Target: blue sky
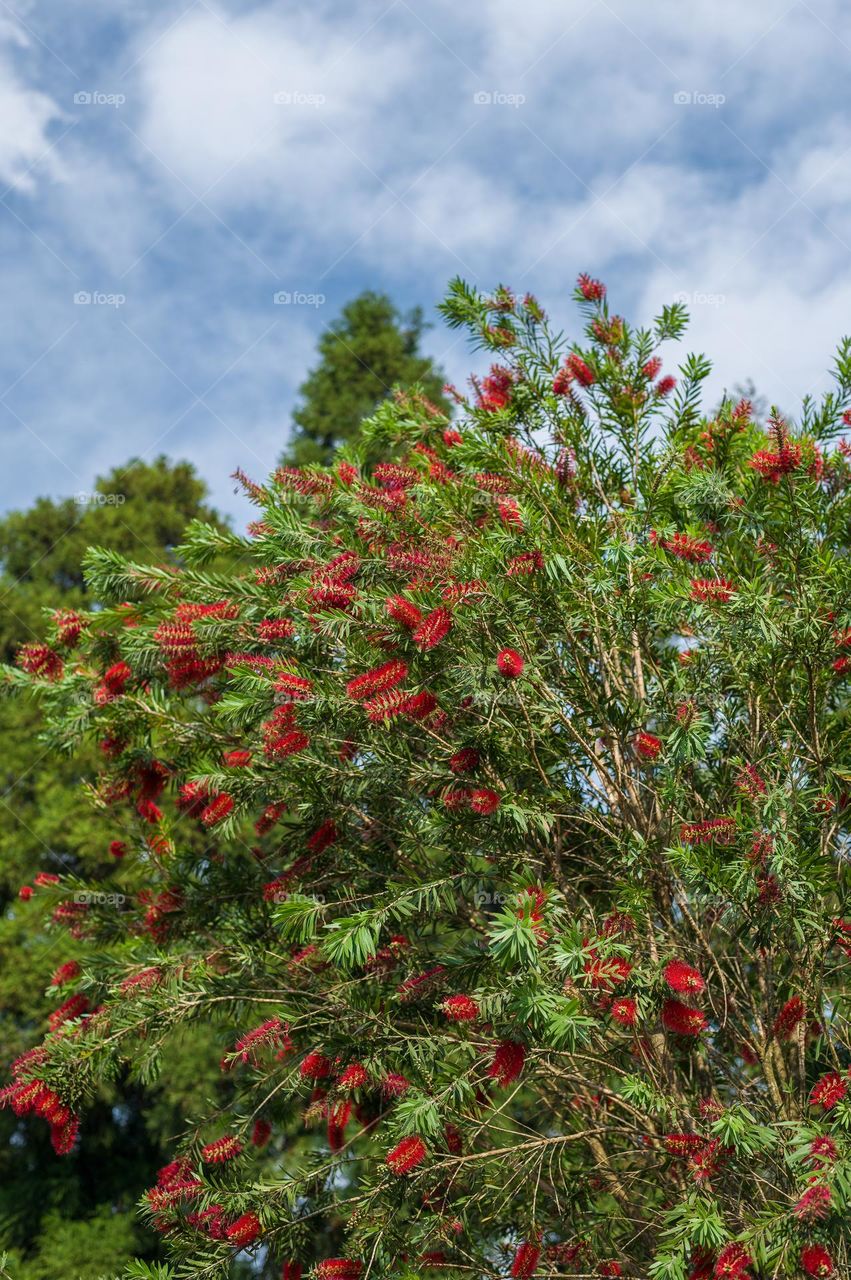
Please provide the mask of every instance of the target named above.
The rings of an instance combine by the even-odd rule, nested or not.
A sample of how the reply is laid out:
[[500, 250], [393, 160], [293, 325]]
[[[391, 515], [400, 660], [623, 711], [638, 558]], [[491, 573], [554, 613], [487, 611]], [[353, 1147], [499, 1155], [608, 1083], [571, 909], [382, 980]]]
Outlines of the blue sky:
[[[271, 468], [287, 436], [289, 413], [323, 327], [363, 287], [387, 290], [402, 308], [420, 302], [431, 315], [449, 277], [459, 272], [486, 289], [500, 281], [534, 292], [568, 328], [576, 322], [567, 297], [581, 268], [606, 278], [617, 310], [644, 321], [675, 296], [687, 295], [693, 319], [687, 345], [707, 351], [716, 366], [713, 391], [751, 377], [761, 392], [793, 414], [803, 394], [822, 391], [833, 348], [851, 325], [851, 125], [848, 79], [851, 9], [839, 1], [644, 0], [367, 0], [258, 3], [169, 0], [53, 0], [0, 2], [0, 221], [5, 287], [0, 298], [0, 429], [3, 433], [2, 506], [19, 508], [38, 496], [88, 492], [96, 474], [135, 455], [189, 457], [208, 481], [217, 505], [241, 522], [247, 514], [228, 477], [237, 464], [259, 479]], [[472, 366], [463, 340], [436, 325], [426, 344], [456, 381]]]

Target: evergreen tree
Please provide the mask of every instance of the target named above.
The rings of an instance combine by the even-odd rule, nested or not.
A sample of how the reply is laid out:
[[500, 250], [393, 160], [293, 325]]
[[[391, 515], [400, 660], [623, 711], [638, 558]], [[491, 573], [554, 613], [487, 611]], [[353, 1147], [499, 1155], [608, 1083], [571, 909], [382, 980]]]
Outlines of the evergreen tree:
[[419, 307], [402, 316], [386, 295], [366, 291], [344, 306], [341, 316], [321, 336], [318, 346], [320, 362], [300, 387], [301, 402], [293, 413], [294, 432], [282, 460], [295, 466], [330, 462], [336, 449], [354, 437], [362, 424], [396, 388], [408, 389], [418, 384], [424, 395], [439, 407], [445, 408], [442, 372], [419, 350], [426, 325]]
[[[97, 1278], [137, 1253], [159, 1252], [158, 1243], [133, 1217], [133, 1206], [172, 1135], [179, 1130], [203, 1079], [214, 1092], [217, 1083], [208, 1066], [214, 1046], [200, 1026], [189, 1042], [175, 1043], [169, 1055], [169, 1094], [141, 1088], [123, 1078], [103, 1085], [90, 1118], [91, 1147], [69, 1162], [58, 1162], [42, 1126], [18, 1121], [6, 1111], [0, 1119], [0, 1245], [11, 1249], [14, 1280], [38, 1280], [42, 1277]], [[31, 701], [0, 702], [0, 731], [3, 743], [0, 797], [0, 1021], [4, 1044], [22, 1054], [43, 1035], [59, 986], [42, 996], [57, 966], [57, 937], [42, 929], [18, 898], [18, 890], [37, 866], [49, 874], [100, 875], [109, 844], [97, 814], [81, 798], [85, 775], [97, 768], [97, 751], [72, 757], [52, 754], [37, 743], [42, 717]], [[173, 464], [161, 457], [151, 464], [135, 460], [99, 479], [90, 494], [57, 501], [42, 498], [26, 511], [12, 512], [0, 521], [0, 644], [7, 659], [42, 632], [46, 607], [72, 616], [91, 606], [81, 567], [85, 548], [94, 542], [122, 553], [169, 562], [187, 520], [200, 517], [222, 527], [217, 514], [205, 503], [206, 487], [188, 463]]]
[[148, 1221], [165, 1235], [179, 1276], [234, 1276], [248, 1256], [256, 1276], [350, 1280], [432, 1271], [527, 1280], [536, 1275], [725, 1280], [849, 1275], [851, 1181], [848, 989], [851, 937], [848, 877], [851, 599], [851, 341], [839, 348], [834, 392], [761, 429], [744, 399], [703, 416], [699, 397], [710, 363], [692, 354], [664, 375], [660, 348], [682, 338], [685, 309], [667, 306], [647, 330], [611, 314], [603, 285], [583, 275], [576, 286], [585, 331], [573, 346], [552, 333], [538, 302], [453, 284], [444, 315], [501, 357], [449, 426], [414, 397], [386, 402], [332, 467], [282, 468], [263, 485], [245, 484], [259, 512], [245, 539], [197, 521], [186, 532], [180, 572], [94, 549], [86, 564], [98, 611], [22, 651], [3, 679], [45, 705], [51, 751], [100, 742], [104, 765], [91, 790], [109, 834], [125, 839], [129, 853], [96, 883], [126, 897], [120, 912], [80, 893], [80, 879], [31, 877], [27, 920], [49, 914], [77, 961], [41, 1049], [14, 1064], [4, 1099], [17, 1115], [41, 1119], [60, 1153], [85, 1149], [88, 1099], [120, 1069], [153, 1078], [172, 1037], [197, 1021], [214, 1027], [230, 1097], [203, 1108], [144, 1199]]

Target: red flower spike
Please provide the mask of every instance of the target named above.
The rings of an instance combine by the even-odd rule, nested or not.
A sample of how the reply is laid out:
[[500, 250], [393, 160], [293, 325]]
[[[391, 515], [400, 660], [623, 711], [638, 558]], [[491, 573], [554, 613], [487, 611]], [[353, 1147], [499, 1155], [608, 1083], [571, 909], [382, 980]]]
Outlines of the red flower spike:
[[506, 1087], [519, 1077], [522, 1072], [525, 1063], [526, 1051], [524, 1046], [517, 1042], [508, 1040], [502, 1042], [497, 1048], [487, 1072], [488, 1076], [495, 1080], [499, 1087]]
[[822, 1107], [825, 1111], [829, 1111], [846, 1096], [847, 1090], [846, 1082], [838, 1072], [830, 1072], [821, 1076], [812, 1089], [809, 1098], [810, 1105], [817, 1105]]
[[255, 1240], [260, 1233], [260, 1222], [255, 1214], [249, 1212], [242, 1215], [230, 1226], [226, 1228], [225, 1235], [228, 1241], [240, 1248], [244, 1248]]
[[360, 1280], [364, 1265], [361, 1261], [342, 1258], [331, 1258], [320, 1261], [316, 1267], [316, 1274], [317, 1280]]
[[707, 1021], [704, 1014], [698, 1010], [692, 1009], [675, 999], [669, 999], [664, 1002], [662, 1010], [662, 1023], [666, 1030], [678, 1035], [692, 1037], [699, 1036], [706, 1027]]
[[826, 1248], [819, 1244], [811, 1244], [804, 1247], [801, 1252], [800, 1261], [802, 1269], [809, 1276], [825, 1279], [834, 1275], [834, 1265], [831, 1256]]
[[501, 797], [491, 789], [481, 788], [471, 792], [469, 798], [470, 808], [477, 814], [486, 816], [495, 812], [501, 804]]
[[804, 1221], [819, 1220], [825, 1217], [832, 1207], [832, 1198], [830, 1188], [823, 1184], [813, 1184], [805, 1192], [793, 1208], [793, 1212], [798, 1219]]
[[670, 989], [679, 994], [698, 994], [704, 990], [705, 982], [698, 970], [679, 960], [673, 960], [665, 968], [663, 976]]
[[243, 1147], [239, 1139], [231, 1135], [225, 1135], [205, 1145], [201, 1151], [201, 1159], [208, 1163], [224, 1163], [236, 1158], [242, 1153]]
[[300, 1075], [306, 1080], [316, 1081], [328, 1078], [331, 1073], [332, 1065], [329, 1059], [322, 1053], [314, 1051], [304, 1057], [299, 1068]]
[[637, 1001], [630, 997], [620, 997], [613, 1000], [609, 1011], [613, 1020], [625, 1027], [633, 1027], [637, 1020]]
[[512, 649], [504, 649], [497, 654], [496, 664], [499, 672], [505, 679], [515, 679], [522, 674], [525, 664], [523, 659], [517, 651]]
[[662, 744], [659, 738], [649, 732], [641, 731], [635, 736], [634, 743], [637, 754], [643, 759], [650, 761], [656, 760], [660, 754], [662, 749]]
[[478, 1003], [467, 995], [458, 994], [446, 998], [440, 1006], [448, 1018], [453, 1021], [459, 1022], [476, 1020], [480, 1015], [480, 1009]]
[[531, 1280], [537, 1269], [542, 1251], [539, 1245], [525, 1240], [518, 1248], [513, 1259], [510, 1273], [513, 1280]]
[[444, 639], [451, 629], [453, 624], [452, 616], [447, 606], [438, 606], [422, 620], [413, 633], [413, 641], [420, 650], [427, 651], [435, 647]]
[[386, 1162], [392, 1172], [398, 1176], [405, 1176], [420, 1164], [426, 1158], [427, 1152], [426, 1146], [420, 1137], [414, 1135], [402, 1139], [399, 1143], [386, 1157]]

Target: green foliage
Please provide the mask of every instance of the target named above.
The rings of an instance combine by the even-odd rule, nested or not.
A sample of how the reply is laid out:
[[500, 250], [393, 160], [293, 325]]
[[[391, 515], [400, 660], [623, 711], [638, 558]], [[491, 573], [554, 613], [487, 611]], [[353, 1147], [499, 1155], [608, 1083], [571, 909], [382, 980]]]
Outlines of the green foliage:
[[[73, 988], [98, 1009], [54, 1026], [39, 1057], [16, 1064], [12, 1097], [23, 1111], [43, 1087], [85, 1118], [106, 1090], [171, 1081], [170, 1054], [203, 1026], [222, 1085], [204, 1079], [174, 1145], [182, 1163], [142, 1197], [143, 1220], [167, 1230], [175, 1277], [277, 1276], [288, 1259], [326, 1280], [330, 1258], [351, 1275], [400, 1277], [435, 1263], [475, 1276], [797, 1277], [804, 1246], [823, 1240], [837, 1275], [849, 1273], [849, 1065], [851, 677], [851, 450], [840, 438], [851, 389], [843, 343], [834, 391], [787, 423], [773, 411], [765, 429], [745, 401], [700, 409], [707, 359], [678, 357], [678, 378], [662, 377], [663, 346], [683, 335], [685, 311], [667, 307], [651, 329], [633, 329], [611, 311], [601, 286], [579, 278], [583, 330], [576, 342], [552, 331], [537, 300], [453, 282], [443, 315], [498, 359], [451, 426], [415, 394], [384, 401], [334, 465], [281, 469], [263, 486], [244, 484], [260, 515], [244, 539], [192, 524], [177, 566], [148, 568], [135, 553], [96, 551], [85, 562], [96, 607], [82, 636], [5, 678], [40, 696], [50, 748], [108, 747], [86, 794], [129, 851], [117, 865], [75, 868], [16, 910], [53, 938], [67, 926], [83, 969]], [[60, 905], [78, 891], [90, 894], [80, 914]]]
[[398, 387], [406, 391], [416, 386], [441, 410], [447, 407], [442, 391], [444, 379], [440, 370], [419, 350], [426, 325], [419, 307], [402, 316], [385, 295], [367, 291], [344, 306], [340, 317], [323, 332], [318, 345], [320, 362], [300, 387], [300, 402], [293, 414], [294, 431], [282, 461], [299, 466], [330, 462], [338, 448], [357, 438], [361, 426]]

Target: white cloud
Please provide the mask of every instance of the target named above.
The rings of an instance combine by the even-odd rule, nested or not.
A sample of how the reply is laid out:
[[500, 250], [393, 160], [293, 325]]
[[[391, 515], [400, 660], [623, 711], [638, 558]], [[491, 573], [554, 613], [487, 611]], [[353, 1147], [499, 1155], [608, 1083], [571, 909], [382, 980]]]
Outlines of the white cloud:
[[61, 177], [62, 170], [49, 138], [50, 125], [63, 118], [63, 113], [49, 95], [27, 85], [15, 67], [15, 51], [26, 50], [28, 42], [23, 32], [12, 23], [5, 21], [0, 24], [0, 118], [4, 122], [0, 134], [0, 181], [8, 188], [16, 188], [26, 192], [34, 192], [38, 176]]

